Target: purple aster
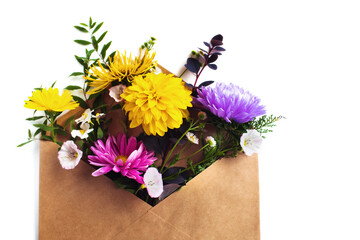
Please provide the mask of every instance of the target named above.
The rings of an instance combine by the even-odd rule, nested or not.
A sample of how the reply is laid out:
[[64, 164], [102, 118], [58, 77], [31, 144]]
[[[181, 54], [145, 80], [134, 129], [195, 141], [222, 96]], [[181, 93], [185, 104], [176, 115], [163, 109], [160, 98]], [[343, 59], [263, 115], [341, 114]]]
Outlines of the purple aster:
[[232, 84], [217, 83], [211, 86], [203, 87], [199, 90], [198, 88], [198, 97], [195, 99], [199, 102], [207, 109], [217, 116], [224, 119], [228, 122], [232, 122], [230, 121], [233, 120], [239, 123], [243, 123], [251, 121], [256, 117], [262, 115], [266, 113], [264, 105], [260, 105], [260, 99], [236, 85]]
[[125, 134], [119, 134], [116, 136], [109, 136], [105, 143], [101, 140], [96, 141], [94, 146], [91, 147], [92, 152], [96, 155], [90, 155], [88, 156], [90, 164], [101, 167], [92, 173], [93, 176], [99, 176], [107, 173], [112, 170], [117, 173], [120, 172], [124, 176], [135, 180], [141, 184], [144, 184], [141, 174], [147, 170], [150, 165], [157, 159], [152, 151], [147, 151], [143, 143], [137, 141], [135, 137], [131, 137], [127, 139]]

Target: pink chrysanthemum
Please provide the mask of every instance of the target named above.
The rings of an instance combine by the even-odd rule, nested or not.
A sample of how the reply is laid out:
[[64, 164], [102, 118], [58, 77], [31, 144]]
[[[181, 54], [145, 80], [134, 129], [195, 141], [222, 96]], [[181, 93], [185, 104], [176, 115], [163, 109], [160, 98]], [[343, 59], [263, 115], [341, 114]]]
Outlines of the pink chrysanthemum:
[[95, 141], [95, 146], [91, 147], [92, 152], [96, 155], [90, 155], [88, 156], [90, 164], [101, 167], [92, 173], [93, 176], [99, 176], [107, 173], [112, 170], [117, 173], [120, 172], [124, 176], [136, 180], [138, 183], [143, 184], [143, 178], [141, 174], [146, 171], [149, 166], [157, 159], [152, 151], [147, 151], [143, 143], [137, 141], [135, 137], [131, 137], [127, 139], [125, 134], [119, 134], [116, 136], [109, 136], [105, 143], [101, 140]]

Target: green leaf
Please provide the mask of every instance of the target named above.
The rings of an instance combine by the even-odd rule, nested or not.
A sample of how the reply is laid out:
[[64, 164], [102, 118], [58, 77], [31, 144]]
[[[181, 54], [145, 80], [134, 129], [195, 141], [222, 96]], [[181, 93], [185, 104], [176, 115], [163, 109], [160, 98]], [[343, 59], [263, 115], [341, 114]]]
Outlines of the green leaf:
[[96, 24], [96, 22], [94, 22], [90, 27], [91, 30]]
[[57, 81], [53, 82], [53, 84], [51, 86], [52, 89], [55, 85]]
[[77, 141], [76, 144], [80, 147], [78, 148], [82, 148], [82, 147], [84, 143], [84, 141], [82, 140]]
[[70, 85], [64, 88], [64, 89], [72, 91], [73, 90], [83, 89], [81, 88], [83, 87], [72, 85]]
[[55, 132], [61, 135], [65, 135], [64, 136], [69, 134], [64, 130], [60, 129], [56, 129]]
[[92, 24], [92, 18], [90, 16], [89, 21], [89, 26], [93, 25]]
[[117, 104], [113, 106], [113, 108], [112, 106], [110, 110], [113, 111], [113, 110], [117, 110], [122, 108], [122, 105], [121, 104]]
[[28, 129], [28, 138], [31, 139], [32, 137], [31, 131], [32, 130]]
[[84, 75], [84, 73], [82, 72], [73, 72], [73, 73], [69, 75], [69, 77], [73, 76], [77, 76]]
[[37, 129], [34, 134], [34, 137], [38, 135], [41, 131], [41, 129]]
[[25, 119], [28, 121], [34, 121], [38, 120], [42, 118], [44, 118], [44, 116], [33, 116], [35, 117], [27, 118]]
[[93, 49], [89, 51], [86, 49], [86, 58], [89, 59], [90, 59], [90, 58], [92, 54], [95, 50], [96, 49]]
[[97, 138], [100, 139], [102, 138], [104, 134], [103, 133], [102, 129], [99, 127], [97, 130]]
[[88, 33], [88, 30], [82, 27], [78, 26], [74, 26], [74, 28], [75, 28], [81, 32]]
[[92, 34], [96, 33], [100, 28], [103, 24], [103, 22], [102, 22], [98, 24], [93, 31]]
[[91, 42], [84, 40], [74, 40], [74, 42], [78, 43], [78, 44], [86, 46], [86, 45], [90, 45], [91, 43]]
[[111, 40], [110, 42], [109, 42], [103, 46], [102, 51], [101, 49], [101, 54], [102, 58], [105, 58], [106, 54], [106, 52], [110, 46], [112, 42]]
[[88, 107], [87, 103], [81, 98], [77, 96], [73, 96], [73, 99], [78, 102], [81, 107], [85, 109], [89, 108]]
[[33, 126], [34, 126], [41, 129], [45, 131], [52, 131], [56, 129], [56, 128], [43, 124], [33, 124]]
[[99, 43], [103, 40], [108, 31], [106, 31], [99, 37], [98, 42]]
[[87, 27], [88, 27], [88, 25], [84, 23], [80, 23], [80, 25]]
[[116, 55], [116, 51], [114, 51], [108, 56], [107, 61], [108, 63], [112, 58], [113, 60], [115, 53]]
[[72, 120], [73, 121], [75, 116], [74, 115], [70, 117], [66, 120], [66, 121], [64, 125], [64, 128], [66, 128], [69, 124]]
[[91, 37], [92, 43], [92, 44], [95, 50], [98, 51], [98, 42], [96, 40], [95, 36], [93, 36]]
[[21, 147], [33, 141], [33, 139], [28, 141], [27, 141], [18, 145], [17, 146], [17, 147]]
[[54, 140], [50, 137], [50, 136], [43, 135], [42, 134], [41, 139], [52, 141]]
[[84, 60], [82, 60], [84, 59], [80, 57], [75, 55], [76, 60], [83, 66], [86, 68], [88, 67]]

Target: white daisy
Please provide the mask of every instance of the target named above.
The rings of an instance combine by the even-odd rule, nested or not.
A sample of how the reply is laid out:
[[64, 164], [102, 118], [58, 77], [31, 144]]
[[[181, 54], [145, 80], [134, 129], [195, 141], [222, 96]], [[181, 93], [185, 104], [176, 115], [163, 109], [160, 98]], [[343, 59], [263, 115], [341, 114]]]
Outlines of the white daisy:
[[186, 135], [187, 139], [191, 142], [195, 144], [199, 144], [199, 140], [196, 136], [196, 135], [190, 132], [187, 132]]
[[211, 136], [209, 136], [205, 138], [205, 141], [210, 144], [208, 145], [211, 147], [215, 147], [216, 146], [216, 142], [214, 138]]

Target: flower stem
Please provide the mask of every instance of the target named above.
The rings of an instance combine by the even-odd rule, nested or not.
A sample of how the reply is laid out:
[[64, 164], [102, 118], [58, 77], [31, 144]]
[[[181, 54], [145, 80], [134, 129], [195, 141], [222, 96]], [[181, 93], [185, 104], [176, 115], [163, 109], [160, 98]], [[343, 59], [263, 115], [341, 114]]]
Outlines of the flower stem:
[[52, 129], [51, 130], [51, 137], [54, 143], [56, 143], [55, 135], [54, 126], [54, 118], [53, 114], [51, 114], [50, 119], [50, 125]]
[[[175, 175], [180, 175], [182, 173], [191, 169], [191, 167], [187, 167], [189, 168], [186, 168], [182, 170], [181, 170], [177, 173], [167, 177], [163, 178], [163, 180], [166, 180], [174, 176]], [[192, 166], [192, 167], [196, 167], [198, 165], [203, 163], [209, 159], [206, 158], [201, 161]]]
[[201, 148], [192, 154], [184, 158], [178, 159], [181, 160], [182, 160], [186, 158], [189, 158], [195, 155], [201, 151], [206, 147], [210, 145], [208, 142], [206, 145], [205, 145]]
[[162, 173], [165, 166], [167, 162], [172, 154], [172, 153], [175, 149], [179, 143], [188, 132], [192, 130], [197, 128], [198, 127], [192, 128], [197, 124], [198, 120], [194, 123], [191, 123], [189, 128], [185, 131], [175, 144], [167, 155], [164, 162], [163, 162], [162, 166], [160, 170], [160, 173]]
[[186, 67], [185, 69], [179, 76], [180, 79], [185, 73], [188, 69]]

